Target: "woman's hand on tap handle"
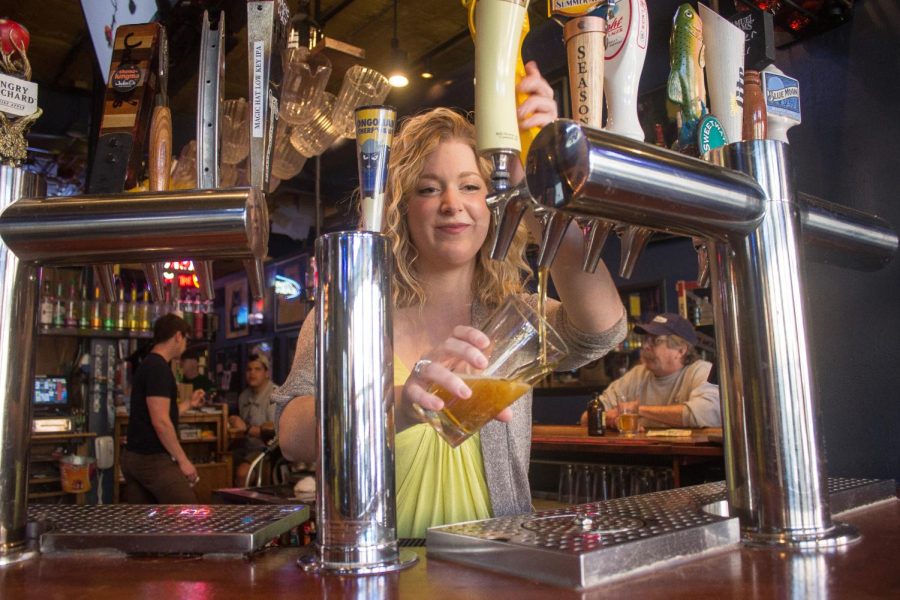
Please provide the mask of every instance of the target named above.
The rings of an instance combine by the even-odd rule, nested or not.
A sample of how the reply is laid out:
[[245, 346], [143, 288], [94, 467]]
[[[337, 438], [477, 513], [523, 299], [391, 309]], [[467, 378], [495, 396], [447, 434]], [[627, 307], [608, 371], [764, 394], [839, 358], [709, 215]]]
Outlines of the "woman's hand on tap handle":
[[557, 119], [557, 106], [552, 89], [548, 82], [543, 78], [535, 61], [530, 61], [525, 64], [526, 75], [517, 86], [517, 92], [528, 94], [528, 98], [517, 108], [517, 115], [520, 129], [527, 129], [533, 127], [541, 127]]
[[[517, 107], [517, 117], [520, 130], [526, 130], [530, 128], [539, 128], [557, 119], [557, 106], [552, 89], [548, 82], [543, 78], [535, 61], [530, 61], [524, 65], [526, 74], [519, 83], [516, 89], [517, 93], [527, 95], [526, 99]], [[524, 154], [519, 161], [511, 161], [511, 180], [514, 185], [519, 183], [525, 175], [522, 166], [525, 160]], [[523, 144], [523, 153], [528, 151]]]

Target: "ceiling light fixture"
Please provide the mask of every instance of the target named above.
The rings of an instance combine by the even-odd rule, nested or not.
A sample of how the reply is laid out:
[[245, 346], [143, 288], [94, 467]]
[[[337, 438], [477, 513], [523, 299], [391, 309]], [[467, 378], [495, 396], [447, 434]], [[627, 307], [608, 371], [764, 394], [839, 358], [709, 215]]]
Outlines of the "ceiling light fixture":
[[429, 57], [425, 59], [423, 69], [420, 75], [423, 79], [433, 79], [434, 75], [431, 68], [431, 58]]
[[389, 82], [392, 87], [404, 87], [408, 85], [409, 81], [406, 74], [407, 70], [407, 59], [406, 52], [400, 49], [398, 37], [398, 9], [397, 11], [398, 0], [394, 0], [394, 22], [393, 37], [391, 41], [390, 69], [389, 74]]

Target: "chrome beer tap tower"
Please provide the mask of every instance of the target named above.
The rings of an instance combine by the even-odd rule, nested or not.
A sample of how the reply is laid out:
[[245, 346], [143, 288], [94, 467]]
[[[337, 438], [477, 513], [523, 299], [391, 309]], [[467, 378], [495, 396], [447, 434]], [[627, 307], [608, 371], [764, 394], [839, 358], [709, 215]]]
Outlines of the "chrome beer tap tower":
[[[199, 180], [200, 187], [211, 188], [172, 192], [97, 194], [68, 197], [44, 197], [45, 190], [39, 177], [18, 167], [0, 166], [0, 367], [0, 565], [20, 561], [32, 555], [26, 549], [28, 451], [31, 428], [31, 402], [40, 266], [97, 265], [101, 277], [111, 264], [127, 262], [154, 264], [180, 255], [198, 260], [243, 259], [253, 296], [261, 299], [265, 284], [262, 259], [266, 258], [269, 228], [265, 195], [271, 151], [271, 135], [277, 115], [278, 68], [269, 68], [273, 49], [283, 46], [289, 15], [284, 0], [260, 0], [248, 3], [251, 88], [256, 119], [251, 135], [251, 188], [216, 189], [219, 90], [206, 90], [200, 97], [201, 121], [211, 133], [200, 138], [199, 163], [211, 177]], [[221, 22], [215, 39], [207, 42], [214, 51], [203, 48], [202, 74], [219, 82], [223, 63]], [[205, 268], [206, 295], [212, 296], [211, 269]], [[108, 296], [113, 288], [111, 281], [102, 282]], [[204, 41], [210, 25], [205, 21]]]
[[[528, 207], [581, 219], [600, 219], [703, 239], [709, 255], [723, 403], [727, 494], [731, 515], [739, 518], [744, 543], [807, 548], [837, 545], [855, 539], [854, 530], [831, 520], [823, 447], [809, 358], [800, 253], [807, 243], [820, 259], [871, 271], [889, 263], [898, 245], [897, 233], [882, 219], [794, 192], [786, 143], [767, 140], [738, 142], [713, 151], [704, 161], [561, 119], [545, 127], [534, 141], [526, 163], [526, 188], [517, 188], [500, 221], [496, 257], [502, 257], [508, 248], [502, 247]], [[541, 249], [547, 263], [552, 263], [555, 248]], [[587, 259], [598, 250], [590, 245]]]

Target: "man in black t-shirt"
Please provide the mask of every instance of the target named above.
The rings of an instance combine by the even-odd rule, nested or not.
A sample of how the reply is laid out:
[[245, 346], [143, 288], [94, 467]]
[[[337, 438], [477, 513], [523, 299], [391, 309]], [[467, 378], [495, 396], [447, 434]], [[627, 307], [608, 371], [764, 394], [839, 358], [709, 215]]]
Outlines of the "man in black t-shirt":
[[189, 408], [201, 405], [206, 394], [203, 389], [195, 389], [189, 401], [179, 403], [177, 385], [169, 363], [182, 355], [187, 346], [191, 329], [183, 319], [173, 314], [167, 314], [157, 320], [154, 327], [153, 345], [150, 353], [141, 363], [134, 375], [126, 448], [122, 460], [122, 470], [126, 483], [126, 502], [136, 504], [189, 504], [198, 502], [193, 487], [199, 479], [197, 470], [188, 458], [180, 444], [177, 431], [179, 415]]

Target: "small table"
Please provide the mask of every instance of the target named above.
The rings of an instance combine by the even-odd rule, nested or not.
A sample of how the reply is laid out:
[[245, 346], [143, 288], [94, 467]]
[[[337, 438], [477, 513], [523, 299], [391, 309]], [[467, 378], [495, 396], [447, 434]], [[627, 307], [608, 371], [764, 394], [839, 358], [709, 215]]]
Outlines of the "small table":
[[693, 429], [691, 437], [648, 437], [644, 432], [633, 437], [626, 437], [618, 432], [608, 430], [604, 436], [588, 436], [585, 426], [535, 425], [532, 429], [532, 458], [548, 458], [571, 459], [574, 454], [581, 461], [587, 457], [600, 463], [603, 458], [620, 457], [624, 455], [665, 457], [671, 461], [674, 487], [681, 487], [681, 466], [718, 459], [723, 453], [721, 428]]

